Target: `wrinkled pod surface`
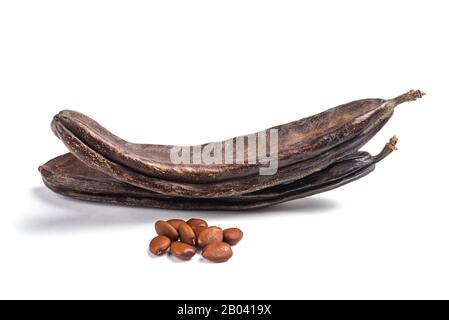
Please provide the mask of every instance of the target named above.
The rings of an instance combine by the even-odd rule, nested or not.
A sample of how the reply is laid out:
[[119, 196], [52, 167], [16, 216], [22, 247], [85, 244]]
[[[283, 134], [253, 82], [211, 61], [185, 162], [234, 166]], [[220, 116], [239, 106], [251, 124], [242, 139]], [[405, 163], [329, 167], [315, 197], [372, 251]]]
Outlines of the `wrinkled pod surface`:
[[[56, 115], [53, 120], [52, 127], [57, 136], [61, 138], [73, 153], [77, 154], [76, 149], [76, 144], [83, 144], [95, 154], [100, 155], [111, 162], [148, 176], [174, 181], [194, 183], [202, 183], [213, 182], [256, 174], [261, 163], [240, 163], [250, 159], [257, 160], [257, 154], [246, 145], [242, 154], [236, 153], [236, 149], [232, 150], [233, 156], [239, 164], [173, 164], [170, 155], [172, 148], [182, 149], [171, 145], [145, 144], [136, 144], [128, 142], [113, 134], [92, 119], [76, 111], [66, 110]], [[356, 137], [378, 122], [390, 118], [396, 106], [401, 103], [414, 100], [423, 96], [422, 92], [418, 90], [413, 90], [396, 98], [388, 100], [382, 99], [366, 99], [354, 101], [297, 121], [273, 127], [262, 132], [274, 129], [278, 131], [278, 152], [279, 168], [312, 158], [332, 148]], [[229, 142], [237, 143], [239, 136], [218, 143], [222, 148], [221, 153], [226, 154], [225, 144]], [[75, 145], [69, 141], [68, 134], [79, 140]], [[197, 146], [192, 146], [192, 150], [202, 150], [207, 144]], [[104, 172], [108, 170], [105, 163]]]
[[[334, 108], [320, 114], [317, 119], [322, 119], [338, 114], [347, 122], [351, 119], [354, 124], [353, 129], [349, 135], [347, 126], [339, 126], [339, 131], [326, 131], [328, 134], [319, 138], [323, 141], [334, 141], [332, 144], [325, 143], [329, 148], [316, 148], [309, 144], [307, 150], [314, 149], [313, 156], [294, 159], [303, 159], [296, 162], [289, 161], [288, 165], [281, 167], [276, 174], [269, 176], [262, 176], [255, 174], [233, 179], [228, 178], [227, 180], [204, 183], [167, 180], [168, 175], [163, 179], [141, 173], [126, 165], [117, 162], [93, 149], [84, 136], [78, 136], [61, 121], [56, 117], [52, 123], [53, 130], [75, 156], [88, 166], [95, 170], [100, 171], [116, 179], [143, 189], [175, 197], [214, 198], [231, 197], [254, 192], [274, 186], [293, 182], [323, 169], [358, 150], [379, 131], [392, 115], [395, 106], [403, 102], [413, 100], [423, 95], [420, 91], [412, 91], [392, 100], [370, 99], [362, 100]], [[352, 114], [351, 110], [366, 110], [363, 116]], [[281, 133], [294, 124], [292, 123], [278, 127]], [[298, 134], [299, 131], [295, 129], [297, 139], [310, 133]], [[310, 129], [310, 126], [302, 125], [301, 130]], [[347, 139], [337, 139], [333, 136], [347, 137]], [[298, 148], [294, 150], [303, 150], [302, 153], [307, 153], [304, 148]], [[196, 166], [195, 170], [203, 170], [201, 166]], [[291, 135], [286, 134], [289, 140], [293, 139]], [[284, 139], [281, 134], [279, 138], [280, 142]], [[294, 123], [302, 123], [306, 120], [302, 120]], [[218, 166], [223, 170], [228, 171], [222, 166]], [[180, 169], [184, 167], [180, 165], [176, 168]], [[313, 121], [311, 116], [307, 121]], [[339, 123], [341, 120], [333, 120]]]
[[70, 154], [56, 158], [40, 168], [45, 184], [54, 191], [63, 195], [82, 200], [125, 205], [171, 209], [208, 210], [245, 210], [261, 208], [331, 190], [356, 180], [368, 174], [374, 170], [375, 164], [385, 158], [396, 148], [397, 138], [393, 136], [378, 155], [372, 157], [369, 153], [359, 151], [352, 154], [321, 171], [291, 183], [279, 185], [252, 193], [235, 197], [214, 199], [169, 197], [129, 185], [105, 175], [86, 166]]

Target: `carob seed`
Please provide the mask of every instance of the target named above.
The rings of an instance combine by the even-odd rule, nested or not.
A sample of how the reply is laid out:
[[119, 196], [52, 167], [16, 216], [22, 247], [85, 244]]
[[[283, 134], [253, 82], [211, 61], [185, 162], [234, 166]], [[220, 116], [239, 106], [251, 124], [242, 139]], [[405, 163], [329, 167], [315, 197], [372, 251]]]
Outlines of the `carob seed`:
[[208, 227], [202, 226], [197, 226], [199, 227], [192, 228], [195, 234], [196, 238], [196, 243], [198, 243], [198, 238], [200, 233]]
[[161, 255], [167, 251], [170, 246], [171, 242], [170, 238], [167, 237], [162, 235], [159, 235], [152, 239], [150, 243], [149, 249], [151, 253], [158, 256]]
[[196, 251], [195, 247], [192, 246], [188, 244], [181, 242], [172, 242], [170, 249], [171, 254], [182, 260], [188, 260], [192, 258], [195, 255]]
[[205, 220], [196, 218], [192, 218], [187, 221], [187, 224], [193, 228], [200, 227], [198, 226], [208, 227], [208, 223]]
[[178, 229], [180, 224], [185, 223], [185, 221], [181, 219], [169, 219], [171, 220], [167, 220], [167, 224], [168, 223], [173, 226], [177, 231]]
[[236, 228], [228, 228], [223, 231], [223, 241], [231, 245], [234, 245], [238, 243], [243, 237], [243, 233], [240, 229]]
[[192, 228], [186, 223], [181, 223], [178, 228], [178, 231], [181, 242], [186, 243], [191, 245], [195, 245], [196, 243], [196, 237], [194, 232]]
[[205, 247], [202, 253], [202, 256], [206, 259], [213, 262], [224, 262], [228, 260], [232, 257], [233, 253], [232, 249], [230, 245], [224, 242], [214, 242], [216, 243], [212, 243]]
[[204, 248], [208, 245], [212, 243], [218, 242], [222, 242], [223, 240], [223, 231], [221, 228], [217, 227], [209, 227], [201, 231], [198, 237], [198, 245]]
[[155, 223], [155, 229], [157, 234], [160, 235], [164, 235], [171, 239], [173, 241], [177, 240], [179, 236], [178, 232], [172, 225], [165, 221], [160, 220]]

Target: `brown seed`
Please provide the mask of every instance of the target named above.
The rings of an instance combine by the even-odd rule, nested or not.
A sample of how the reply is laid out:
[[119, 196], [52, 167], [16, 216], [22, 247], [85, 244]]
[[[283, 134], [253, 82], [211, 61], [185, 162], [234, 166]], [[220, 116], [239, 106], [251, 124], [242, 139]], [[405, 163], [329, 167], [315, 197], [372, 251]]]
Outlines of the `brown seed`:
[[172, 254], [178, 258], [184, 260], [188, 260], [192, 258], [195, 255], [196, 251], [195, 247], [192, 246], [188, 244], [180, 242], [172, 242], [171, 245], [170, 250], [171, 254]]
[[232, 249], [229, 244], [228, 244], [224, 242], [216, 242], [210, 244], [203, 249], [202, 255], [204, 258], [213, 262], [224, 262], [228, 260], [232, 257], [233, 254]]
[[201, 231], [198, 237], [198, 246], [199, 244], [203, 248], [212, 243], [218, 242], [222, 242], [223, 240], [223, 231], [221, 228], [217, 227], [209, 227]]
[[234, 245], [238, 243], [243, 237], [243, 233], [240, 229], [236, 228], [228, 228], [223, 231], [223, 241], [231, 245]]
[[155, 237], [155, 238], [151, 240], [149, 248], [150, 252], [157, 256], [161, 255], [167, 251], [170, 246], [171, 242], [170, 238], [167, 237], [162, 235], [160, 235]]
[[165, 221], [160, 220], [155, 223], [155, 229], [157, 234], [160, 235], [164, 235], [168, 237], [173, 241], [177, 240], [179, 236], [178, 231], [171, 225], [169, 223]]
[[196, 243], [196, 237], [194, 232], [192, 228], [186, 223], [179, 224], [178, 231], [181, 242], [186, 243], [191, 245], [195, 245]]
[[167, 224], [168, 223], [173, 226], [177, 231], [178, 229], [180, 224], [185, 223], [185, 221], [181, 219], [169, 219], [171, 220], [167, 220]]
[[195, 234], [196, 238], [196, 243], [197, 245], [198, 241], [199, 234], [204, 230], [208, 228], [203, 226], [197, 226], [199, 227], [192, 228]]
[[206, 221], [202, 219], [194, 218], [192, 218], [187, 221], [187, 224], [193, 228], [195, 228], [201, 226], [208, 227], [208, 225]]

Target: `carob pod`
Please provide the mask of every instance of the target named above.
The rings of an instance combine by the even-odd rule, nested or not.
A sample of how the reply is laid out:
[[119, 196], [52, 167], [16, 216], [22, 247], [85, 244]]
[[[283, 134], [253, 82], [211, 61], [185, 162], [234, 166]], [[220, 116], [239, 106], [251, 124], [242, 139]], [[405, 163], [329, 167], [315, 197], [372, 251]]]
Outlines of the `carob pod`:
[[147, 176], [111, 161], [101, 155], [90, 148], [58, 122], [53, 121], [53, 128], [60, 138], [78, 159], [95, 170], [103, 172], [116, 179], [141, 188], [170, 196], [179, 197], [208, 198], [217, 198], [232, 197], [295, 181], [323, 169], [356, 151], [374, 136], [388, 120], [388, 117], [380, 117], [364, 130], [362, 134], [331, 149], [313, 158], [296, 163], [280, 169], [275, 175], [268, 176], [254, 175], [236, 179], [203, 184], [175, 182]]
[[52, 190], [63, 195], [82, 200], [136, 206], [172, 209], [207, 210], [245, 210], [261, 208], [296, 199], [302, 198], [333, 189], [358, 179], [368, 174], [374, 170], [376, 162], [380, 161], [393, 151], [397, 142], [397, 138], [393, 136], [378, 155], [372, 157], [366, 152], [357, 152], [321, 171], [292, 183], [273, 187], [253, 193], [231, 198], [215, 199], [169, 198], [154, 197], [155, 193], [137, 189], [100, 173], [87, 167], [70, 155], [65, 155], [52, 160], [40, 168], [44, 183]]
[[[322, 171], [293, 183], [274, 187], [250, 194], [246, 194], [238, 197], [218, 199], [221, 202], [239, 202], [275, 199], [284, 196], [292, 195], [305, 191], [314, 190], [318, 187], [324, 186], [330, 183], [338, 183], [343, 178], [349, 179], [356, 173], [360, 176], [359, 172], [364, 173], [375, 161], [379, 161], [385, 156], [392, 151], [391, 144], [389, 142], [382, 152], [376, 157], [372, 157], [366, 152], [358, 152], [342, 161], [337, 163]], [[118, 195], [123, 195], [127, 197], [144, 198], [147, 194], [147, 198], [160, 197], [165, 197], [145, 190], [137, 190], [132, 186], [127, 186], [106, 176], [103, 178], [111, 180], [109, 185], [103, 180], [97, 185], [95, 180], [89, 179], [88, 174], [86, 180], [77, 181], [81, 178], [79, 170], [82, 165], [79, 161], [75, 160], [78, 165], [66, 166], [59, 161], [55, 163], [50, 162], [41, 168], [45, 183], [52, 189], [60, 193], [64, 190], [77, 192], [87, 194], [93, 190], [100, 195]], [[166, 198], [164, 199], [175, 201], [186, 202], [192, 199], [174, 198]], [[69, 178], [71, 168], [78, 169], [75, 176]], [[211, 202], [204, 199], [193, 199], [196, 203], [202, 200], [203, 203]], [[92, 169], [86, 167], [90, 172]], [[119, 199], [124, 199], [120, 196]]]
[[[203, 183], [242, 177], [257, 174], [260, 164], [173, 164], [170, 155], [173, 146], [169, 145], [139, 144], [134, 144], [121, 139], [110, 132], [92, 119], [76, 111], [64, 110], [54, 117], [52, 126], [57, 136], [61, 138], [73, 153], [78, 154], [77, 145], [81, 143], [111, 162], [144, 175], [178, 182]], [[313, 158], [318, 155], [360, 135], [368, 127], [381, 120], [390, 118], [396, 106], [401, 103], [422, 98], [423, 92], [412, 90], [392, 100], [376, 99], [367, 99], [350, 102], [309, 117], [296, 121], [271, 128], [278, 130], [278, 162], [279, 168], [301, 161]], [[247, 159], [257, 159], [257, 154], [245, 146], [245, 153]], [[98, 159], [90, 159], [100, 161], [100, 167], [105, 173], [110, 174], [109, 165]], [[62, 127], [80, 141], [75, 143], [63, 132]], [[233, 150], [235, 160], [245, 161]], [[201, 149], [207, 144], [199, 146], [191, 146], [192, 150]], [[226, 140], [219, 143], [225, 153], [224, 145]], [[238, 137], [226, 141], [237, 142]]]
[[[183, 199], [178, 197], [172, 197], [135, 187], [114, 179], [90, 168], [86, 166], [71, 154], [66, 154], [51, 160], [40, 168], [44, 182], [52, 189], [61, 190], [67, 190], [84, 193], [88, 193], [104, 195], [119, 195], [131, 197], [147, 197], [165, 199]], [[220, 198], [220, 200], [240, 201], [253, 200], [276, 197], [287, 192], [293, 192], [301, 188], [307, 187], [307, 183], [311, 186], [317, 183], [316, 177], [320, 177], [328, 182], [334, 176], [339, 176], [333, 172], [341, 167], [346, 168], [350, 168], [345, 162], [341, 161], [323, 171], [314, 174], [306, 178], [301, 179], [288, 184], [284, 184], [265, 189], [252, 193], [235, 196], [231, 198]], [[357, 152], [344, 160], [354, 159], [357, 160], [367, 159], [371, 157], [367, 152]], [[361, 161], [353, 161], [355, 167], [366, 164]], [[172, 223], [169, 219], [168, 223]]]
[[46, 185], [55, 192], [68, 197], [74, 198], [79, 200], [131, 206], [180, 210], [209, 210], [238, 211], [264, 208], [281, 203], [306, 197], [334, 189], [348, 183], [358, 179], [370, 173], [374, 169], [374, 165], [348, 175], [343, 179], [334, 181], [331, 183], [322, 185], [318, 187], [290, 193], [288, 195], [252, 201], [231, 200], [213, 199], [190, 199], [186, 198], [166, 199], [147, 197], [132, 197], [124, 195], [109, 194], [87, 193], [65, 189], [56, 189], [47, 183]]
[[[289, 154], [288, 166], [279, 169], [277, 174], [270, 176], [253, 175], [231, 180], [206, 183], [197, 183], [167, 180], [141, 173], [125, 165], [115, 162], [102, 152], [93, 149], [90, 145], [98, 146], [88, 139], [94, 138], [87, 134], [90, 130], [99, 132], [104, 134], [96, 136], [98, 142], [101, 136], [108, 135], [93, 125], [86, 125], [82, 132], [71, 122], [67, 112], [56, 116], [52, 123], [52, 127], [57, 136], [63, 141], [73, 154], [86, 164], [96, 170], [101, 171], [117, 179], [142, 188], [171, 196], [198, 197], [210, 198], [215, 197], [230, 197], [263, 189], [280, 184], [288, 183], [321, 170], [333, 163], [357, 150], [376, 134], [392, 115], [395, 106], [403, 102], [413, 100], [422, 96], [421, 91], [411, 91], [392, 100], [370, 99], [362, 100], [331, 109], [316, 116], [297, 122], [277, 127], [280, 131], [286, 133], [279, 135], [280, 145], [296, 146], [295, 150], [281, 148], [280, 154]], [[320, 143], [305, 142], [300, 138], [306, 136], [314, 136], [310, 132], [318, 133], [327, 132], [323, 135], [318, 135]], [[215, 166], [198, 166], [196, 170], [207, 172]], [[299, 149], [302, 156], [298, 158], [294, 156]], [[338, 129], [334, 130], [334, 123], [339, 123]], [[307, 159], [292, 163], [293, 159], [303, 159]], [[224, 173], [230, 171], [219, 166]], [[175, 167], [182, 171], [183, 165]], [[292, 142], [294, 136], [299, 140]], [[164, 178], [170, 178], [168, 173]], [[321, 148], [322, 144], [327, 147]]]

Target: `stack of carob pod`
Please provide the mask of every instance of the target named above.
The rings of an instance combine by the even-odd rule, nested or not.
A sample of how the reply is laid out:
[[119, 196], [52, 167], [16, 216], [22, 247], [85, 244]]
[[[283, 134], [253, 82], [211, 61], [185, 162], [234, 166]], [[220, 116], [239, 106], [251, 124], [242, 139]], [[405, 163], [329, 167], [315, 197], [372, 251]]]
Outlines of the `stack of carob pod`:
[[[396, 106], [404, 102], [416, 100], [424, 95], [420, 90], [412, 90], [393, 99], [367, 99], [354, 101], [301, 120], [271, 128], [277, 130], [278, 143], [277, 148], [278, 171], [271, 175], [259, 175], [259, 169], [264, 164], [247, 161], [257, 156], [244, 144], [244, 159], [238, 159], [237, 148], [233, 150], [234, 164], [220, 164], [190, 163], [174, 164], [171, 157], [173, 146], [146, 144], [135, 144], [122, 140], [88, 117], [75, 111], [62, 111], [52, 120], [52, 130], [71, 152], [51, 160], [39, 168], [46, 186], [60, 194], [82, 200], [136, 206], [175, 209], [210, 210], [242, 210], [266, 207], [283, 202], [305, 197], [333, 189], [360, 178], [373, 171], [376, 163], [383, 159], [395, 149], [396, 137], [392, 138], [377, 156], [358, 150], [382, 128], [392, 115]], [[190, 150], [200, 149], [206, 145], [194, 146]], [[227, 141], [236, 142], [236, 138]]]

